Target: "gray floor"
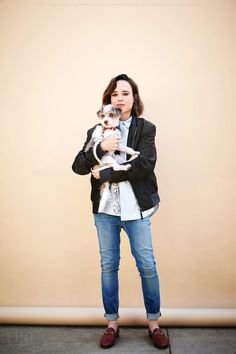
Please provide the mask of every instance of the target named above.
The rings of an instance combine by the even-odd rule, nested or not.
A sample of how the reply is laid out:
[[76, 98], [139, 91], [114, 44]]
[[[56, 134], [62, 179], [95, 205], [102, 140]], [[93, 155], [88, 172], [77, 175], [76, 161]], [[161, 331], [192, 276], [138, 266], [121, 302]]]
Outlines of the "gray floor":
[[[106, 327], [57, 326], [46, 326], [0, 325], [0, 354], [7, 354], [87, 354], [104, 353], [104, 349], [100, 348], [99, 344], [99, 340]], [[152, 342], [147, 335], [147, 327], [120, 327], [120, 335], [114, 347], [105, 350], [105, 353], [109, 352], [116, 354], [136, 353], [149, 354], [158, 352], [172, 354], [236, 354], [236, 328], [162, 328], [170, 339], [171, 347], [165, 350], [160, 350], [153, 346]]]

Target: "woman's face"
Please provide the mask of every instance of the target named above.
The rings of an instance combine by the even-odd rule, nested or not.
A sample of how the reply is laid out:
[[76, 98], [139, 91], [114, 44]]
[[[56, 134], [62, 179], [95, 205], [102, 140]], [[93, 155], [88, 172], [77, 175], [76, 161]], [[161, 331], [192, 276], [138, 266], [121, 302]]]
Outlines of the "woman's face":
[[132, 89], [131, 85], [126, 81], [124, 80], [119, 80], [118, 79], [116, 89], [112, 92], [111, 97], [111, 103], [113, 107], [117, 107], [123, 110], [122, 111], [122, 112], [120, 120], [126, 120], [130, 117], [133, 104], [134, 101]]

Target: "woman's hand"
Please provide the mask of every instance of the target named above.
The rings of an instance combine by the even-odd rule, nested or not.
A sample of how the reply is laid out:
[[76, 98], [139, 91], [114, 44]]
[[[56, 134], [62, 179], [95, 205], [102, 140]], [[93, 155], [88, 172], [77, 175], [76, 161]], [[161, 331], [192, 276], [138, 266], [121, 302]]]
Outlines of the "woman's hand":
[[102, 141], [101, 143], [101, 147], [103, 151], [115, 151], [120, 143], [121, 143], [121, 140], [119, 136], [115, 135], [113, 136], [109, 136]]
[[[100, 175], [99, 171], [91, 171], [94, 178], [96, 179], [100, 179]], [[95, 170], [99, 168], [100, 166], [99, 165], [95, 165], [93, 168], [93, 170]]]

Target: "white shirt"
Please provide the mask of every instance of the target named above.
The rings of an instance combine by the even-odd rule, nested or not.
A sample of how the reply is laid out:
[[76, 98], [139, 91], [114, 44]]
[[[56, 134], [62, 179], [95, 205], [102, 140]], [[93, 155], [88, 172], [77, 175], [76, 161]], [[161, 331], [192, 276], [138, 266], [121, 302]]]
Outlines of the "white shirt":
[[[118, 183], [111, 183], [111, 187], [110, 190], [111, 196], [110, 200], [106, 204], [102, 211], [99, 207], [99, 212], [103, 212], [107, 214], [113, 215], [120, 216], [122, 221], [134, 220], [143, 218], [149, 216], [153, 215], [158, 208], [159, 204], [145, 211], [141, 211], [131, 185], [129, 181], [123, 181]], [[120, 125], [122, 140], [122, 145], [127, 146], [127, 142], [130, 124], [131, 126], [132, 116], [125, 121], [120, 121]], [[126, 154], [120, 151], [120, 156], [126, 161]], [[115, 208], [113, 207], [115, 203]]]

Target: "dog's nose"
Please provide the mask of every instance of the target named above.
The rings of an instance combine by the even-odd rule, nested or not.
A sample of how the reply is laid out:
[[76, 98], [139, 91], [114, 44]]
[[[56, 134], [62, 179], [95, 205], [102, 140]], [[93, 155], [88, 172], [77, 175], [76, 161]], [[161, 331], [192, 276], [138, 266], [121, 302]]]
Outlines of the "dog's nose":
[[105, 120], [104, 123], [107, 124], [108, 124], [108, 120]]

